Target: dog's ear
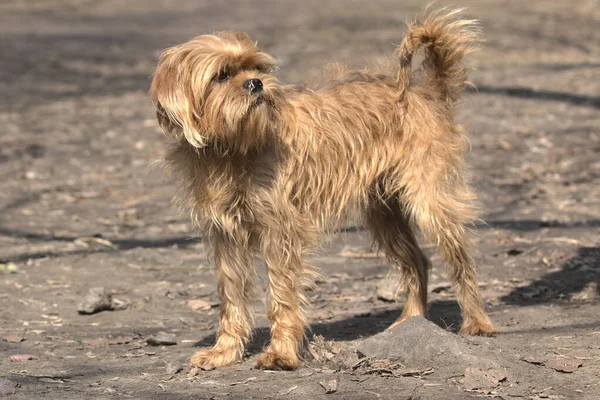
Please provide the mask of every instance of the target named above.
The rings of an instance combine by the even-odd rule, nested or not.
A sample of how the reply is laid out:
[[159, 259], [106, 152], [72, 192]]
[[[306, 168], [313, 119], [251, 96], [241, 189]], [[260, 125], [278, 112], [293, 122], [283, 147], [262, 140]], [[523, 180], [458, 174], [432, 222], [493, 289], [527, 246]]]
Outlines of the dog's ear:
[[181, 141], [183, 136], [190, 144], [196, 147], [204, 147], [206, 140], [201, 134], [199, 108], [200, 99], [196, 98], [191, 73], [189, 66], [178, 55], [181, 50], [176, 47], [165, 50], [161, 56], [151, 84], [150, 94], [154, 101], [157, 113], [157, 119], [165, 135]]
[[165, 109], [159, 101], [155, 99], [154, 104], [156, 112], [156, 115], [159, 125], [166, 136], [176, 139], [178, 141], [182, 139], [183, 135], [183, 128], [179, 124], [169, 117]]

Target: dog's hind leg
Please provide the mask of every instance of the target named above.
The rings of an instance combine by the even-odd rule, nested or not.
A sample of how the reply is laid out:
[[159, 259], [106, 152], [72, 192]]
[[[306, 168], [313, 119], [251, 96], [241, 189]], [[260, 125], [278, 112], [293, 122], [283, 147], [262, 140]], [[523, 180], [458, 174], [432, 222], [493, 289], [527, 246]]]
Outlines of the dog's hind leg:
[[461, 134], [460, 127], [448, 127], [446, 132], [436, 132], [432, 125], [432, 132], [427, 135], [421, 131], [421, 141], [430, 140], [426, 147], [422, 143], [412, 151], [408, 151], [410, 160], [403, 170], [401, 200], [412, 220], [422, 231], [427, 239], [436, 244], [441, 255], [449, 265], [452, 282], [456, 288], [457, 297], [463, 313], [463, 324], [460, 332], [473, 335], [486, 335], [493, 334], [495, 330], [485, 311], [477, 283], [475, 262], [472, 256], [469, 242], [467, 237], [468, 227], [476, 218], [476, 214], [470, 203], [474, 196], [466, 182], [462, 153], [457, 141]]
[[385, 200], [375, 198], [370, 202], [366, 217], [367, 226], [372, 233], [379, 248], [384, 251], [387, 257], [394, 266], [401, 268], [403, 285], [406, 289], [407, 297], [402, 314], [392, 326], [396, 325], [413, 316], [426, 316], [427, 310], [427, 285], [429, 269], [429, 261], [420, 249], [415, 236], [397, 198], [393, 197]]

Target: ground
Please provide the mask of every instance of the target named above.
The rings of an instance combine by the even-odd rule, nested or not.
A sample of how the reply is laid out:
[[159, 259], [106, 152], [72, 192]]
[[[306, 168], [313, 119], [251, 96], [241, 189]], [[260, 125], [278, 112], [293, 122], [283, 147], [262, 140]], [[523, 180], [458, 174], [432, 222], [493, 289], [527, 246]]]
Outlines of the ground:
[[[230, 29], [247, 31], [280, 62], [279, 79], [292, 83], [311, 82], [327, 61], [357, 65], [389, 55], [402, 38], [405, 19], [414, 16], [425, 3], [410, 0], [288, 1], [162, 1], [128, 2], [113, 0], [21, 0], [0, 3], [0, 293], [0, 395], [15, 399], [131, 398], [136, 399], [233, 399], [268, 398], [411, 399], [532, 398], [589, 399], [600, 398], [600, 78], [600, 7], [597, 0], [559, 1], [462, 0], [470, 15], [481, 20], [487, 41], [471, 60], [471, 79], [479, 88], [468, 92], [458, 118], [468, 126], [471, 147], [468, 160], [485, 222], [473, 236], [483, 298], [499, 333], [493, 338], [458, 339], [511, 366], [483, 390], [467, 383], [473, 371], [451, 377], [435, 357], [417, 371], [405, 371], [411, 365], [369, 369], [353, 350], [366, 338], [381, 332], [401, 313], [402, 304], [379, 301], [375, 292], [386, 276], [387, 262], [372, 251], [367, 233], [357, 226], [331, 236], [323, 251], [313, 257], [323, 276], [312, 293], [307, 313], [315, 334], [303, 368], [293, 372], [272, 372], [251, 369], [268, 336], [262, 292], [257, 297], [257, 332], [243, 363], [215, 371], [189, 371], [186, 360], [199, 347], [213, 344], [218, 321], [215, 279], [202, 239], [170, 203], [175, 187], [151, 163], [162, 155], [163, 144], [146, 91], [160, 50], [201, 33]], [[434, 265], [430, 287], [430, 320], [450, 332], [457, 332], [462, 320], [443, 265], [431, 247], [425, 245]], [[118, 310], [80, 316], [76, 308], [90, 288], [103, 286], [112, 293]], [[145, 339], [162, 331], [175, 337], [177, 345], [150, 347]], [[550, 359], [570, 364], [570, 368], [557, 367]]]

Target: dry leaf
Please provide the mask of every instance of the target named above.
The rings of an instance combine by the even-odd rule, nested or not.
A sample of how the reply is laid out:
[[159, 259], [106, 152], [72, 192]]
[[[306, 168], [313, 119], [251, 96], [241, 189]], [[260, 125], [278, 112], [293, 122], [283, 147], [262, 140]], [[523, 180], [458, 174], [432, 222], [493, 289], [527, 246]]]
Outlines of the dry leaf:
[[551, 368], [559, 372], [567, 373], [571, 373], [577, 370], [581, 366], [583, 365], [581, 361], [577, 359], [573, 358], [565, 357], [559, 357], [550, 359], [544, 363], [546, 367]]
[[15, 354], [10, 357], [11, 360], [16, 361], [21, 361], [36, 360], [40, 359], [37, 356], [28, 354]]
[[380, 258], [384, 257], [382, 253], [360, 253], [349, 251], [344, 251], [338, 254], [342, 257], [353, 258], [367, 258], [371, 259], [376, 258]]
[[494, 369], [482, 370], [478, 368], [471, 367], [467, 367], [465, 371], [463, 384], [467, 390], [473, 390], [490, 389], [498, 386], [500, 382], [507, 380], [506, 375], [502, 371]]
[[10, 343], [19, 343], [25, 340], [25, 338], [21, 336], [15, 335], [6, 335], [8, 336], [4, 336], [3, 339], [4, 340]]

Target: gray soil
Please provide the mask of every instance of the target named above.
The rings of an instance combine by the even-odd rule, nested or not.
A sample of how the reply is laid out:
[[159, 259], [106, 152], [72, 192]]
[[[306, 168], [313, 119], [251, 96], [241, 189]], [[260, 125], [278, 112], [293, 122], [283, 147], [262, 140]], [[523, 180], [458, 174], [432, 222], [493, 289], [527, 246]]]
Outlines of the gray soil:
[[[462, 320], [443, 265], [431, 247], [425, 247], [434, 264], [430, 286], [430, 323], [417, 319], [383, 334], [401, 312], [402, 303], [377, 300], [377, 287], [385, 281], [387, 262], [372, 250], [369, 235], [358, 226], [332, 236], [324, 250], [313, 258], [324, 276], [312, 292], [307, 314], [313, 329], [305, 353], [305, 367], [293, 372], [262, 371], [251, 368], [269, 335], [262, 292], [257, 297], [257, 330], [243, 362], [217, 371], [190, 371], [186, 360], [197, 348], [213, 344], [218, 317], [214, 275], [203, 241], [169, 203], [175, 186], [150, 164], [162, 155], [163, 144], [146, 91], [160, 50], [201, 33], [227, 29], [246, 31], [281, 62], [278, 77], [286, 83], [304, 83], [318, 78], [321, 65], [332, 61], [357, 65], [389, 55], [404, 33], [403, 20], [414, 16], [424, 4], [413, 0], [283, 1], [217, 1], [17, 0], [0, 3], [0, 395], [12, 399], [248, 399], [252, 398], [425, 399], [519, 398], [600, 399], [600, 5], [597, 0], [559, 1], [461, 0], [485, 28], [487, 42], [472, 60], [475, 90], [467, 93], [459, 118], [469, 126], [471, 174], [486, 222], [473, 237], [483, 298], [500, 334], [492, 338], [466, 338], [456, 334]], [[88, 314], [96, 306], [105, 311]], [[83, 304], [96, 298], [100, 304]]]

